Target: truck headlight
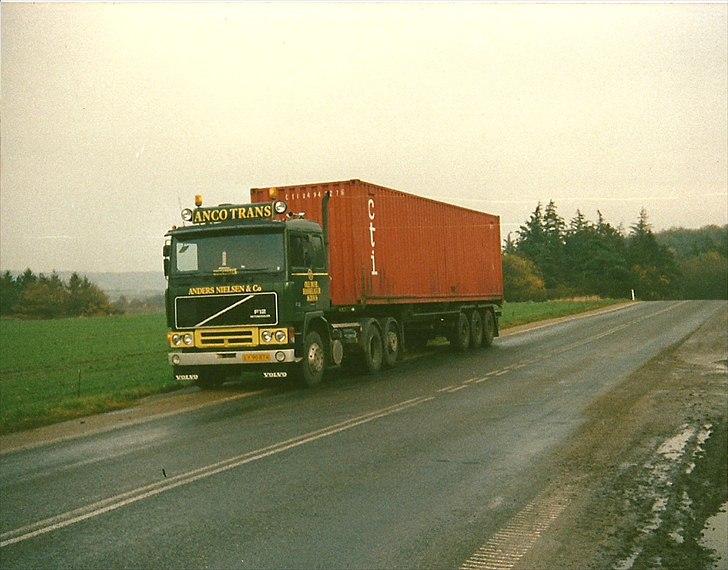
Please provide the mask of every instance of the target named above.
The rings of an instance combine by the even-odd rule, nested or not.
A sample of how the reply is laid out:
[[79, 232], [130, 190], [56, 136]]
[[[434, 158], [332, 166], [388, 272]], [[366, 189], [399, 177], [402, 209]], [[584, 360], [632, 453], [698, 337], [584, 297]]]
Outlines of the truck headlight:
[[192, 346], [193, 344], [193, 338], [192, 334], [187, 333], [183, 335], [183, 341], [186, 346]]
[[172, 337], [172, 344], [176, 346], [179, 346], [181, 342], [181, 335], [177, 334], [173, 334]]
[[264, 343], [269, 343], [272, 341], [273, 337], [273, 332], [272, 334], [270, 330], [265, 330], [261, 332], [261, 337]]
[[286, 332], [282, 330], [279, 330], [274, 333], [274, 337], [277, 342], [282, 343], [286, 341]]

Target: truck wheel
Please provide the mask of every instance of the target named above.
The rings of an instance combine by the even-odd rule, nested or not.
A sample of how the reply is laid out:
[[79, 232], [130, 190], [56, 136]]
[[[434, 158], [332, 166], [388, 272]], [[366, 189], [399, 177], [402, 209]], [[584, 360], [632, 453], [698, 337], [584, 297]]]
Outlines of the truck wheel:
[[483, 342], [484, 346], [488, 347], [492, 345], [496, 330], [495, 327], [495, 320], [492, 310], [486, 309], [484, 313], [485, 317], [483, 325]]
[[390, 368], [395, 366], [401, 355], [401, 343], [399, 329], [397, 322], [394, 318], [386, 318], [383, 327], [384, 334], [383, 343], [383, 362], [384, 366]]
[[479, 348], [483, 345], [484, 329], [483, 319], [480, 311], [476, 309], [471, 312], [470, 319], [470, 344], [471, 348]]
[[450, 342], [453, 348], [459, 351], [466, 351], [470, 345], [470, 321], [464, 312], [460, 312], [458, 318], [455, 328], [451, 333], [450, 338]]
[[364, 347], [364, 363], [368, 374], [377, 374], [381, 369], [384, 357], [384, 349], [380, 332], [378, 328], [372, 322], [365, 332]]
[[322, 380], [325, 367], [325, 349], [320, 335], [315, 331], [310, 331], [305, 338], [304, 344], [303, 359], [301, 363], [301, 372], [300, 374], [302, 382], [308, 387], [312, 387], [318, 385]]

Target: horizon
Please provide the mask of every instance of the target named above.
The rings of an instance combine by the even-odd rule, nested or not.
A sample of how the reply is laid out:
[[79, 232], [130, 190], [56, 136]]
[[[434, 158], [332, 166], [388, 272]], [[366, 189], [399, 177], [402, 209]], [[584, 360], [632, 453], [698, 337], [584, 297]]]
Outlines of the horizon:
[[728, 4], [399, 4], [395, 3], [1, 4], [2, 11], [2, 106], [0, 266], [79, 267], [88, 272], [156, 271], [167, 228], [180, 223], [179, 211], [202, 193], [207, 203], [248, 203], [250, 188], [358, 178], [398, 190], [501, 216], [502, 238], [522, 225], [539, 202], [554, 201], [566, 222], [579, 210], [593, 222], [598, 208], [610, 224], [630, 228], [645, 207], [654, 231], [728, 225]]

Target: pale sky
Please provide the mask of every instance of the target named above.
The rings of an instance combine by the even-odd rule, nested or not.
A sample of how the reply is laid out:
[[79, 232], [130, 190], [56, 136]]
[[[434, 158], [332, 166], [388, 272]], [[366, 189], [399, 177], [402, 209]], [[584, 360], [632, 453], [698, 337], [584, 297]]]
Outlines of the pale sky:
[[163, 234], [200, 192], [208, 204], [249, 201], [249, 188], [356, 178], [500, 215], [504, 236], [523, 222], [539, 201], [555, 200], [561, 215], [568, 220], [578, 207], [593, 221], [598, 207], [612, 224], [631, 225], [644, 205], [656, 230], [728, 223], [728, 8], [727, 4], [553, 5], [450, 3], [297, 3], [250, 4], [2, 4], [0, 267], [12, 269], [103, 271], [161, 270]]

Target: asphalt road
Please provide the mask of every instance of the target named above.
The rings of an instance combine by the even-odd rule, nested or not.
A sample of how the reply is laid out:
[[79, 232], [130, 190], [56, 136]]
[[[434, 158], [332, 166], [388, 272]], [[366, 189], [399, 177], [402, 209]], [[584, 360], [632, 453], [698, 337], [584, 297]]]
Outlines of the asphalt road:
[[725, 305], [708, 302], [640, 303], [605, 314], [582, 318], [498, 339], [491, 349], [458, 355], [441, 348], [376, 378], [339, 376], [314, 392], [282, 386], [262, 395], [0, 457], [0, 565], [4, 568], [76, 567], [81, 568], [148, 567], [161, 568], [338, 568], [487, 567], [488, 553], [482, 549], [507, 529], [525, 534], [518, 541], [526, 549], [556, 519], [569, 493], [553, 495], [553, 452], [584, 423], [584, 409], [654, 357], [690, 334]]

